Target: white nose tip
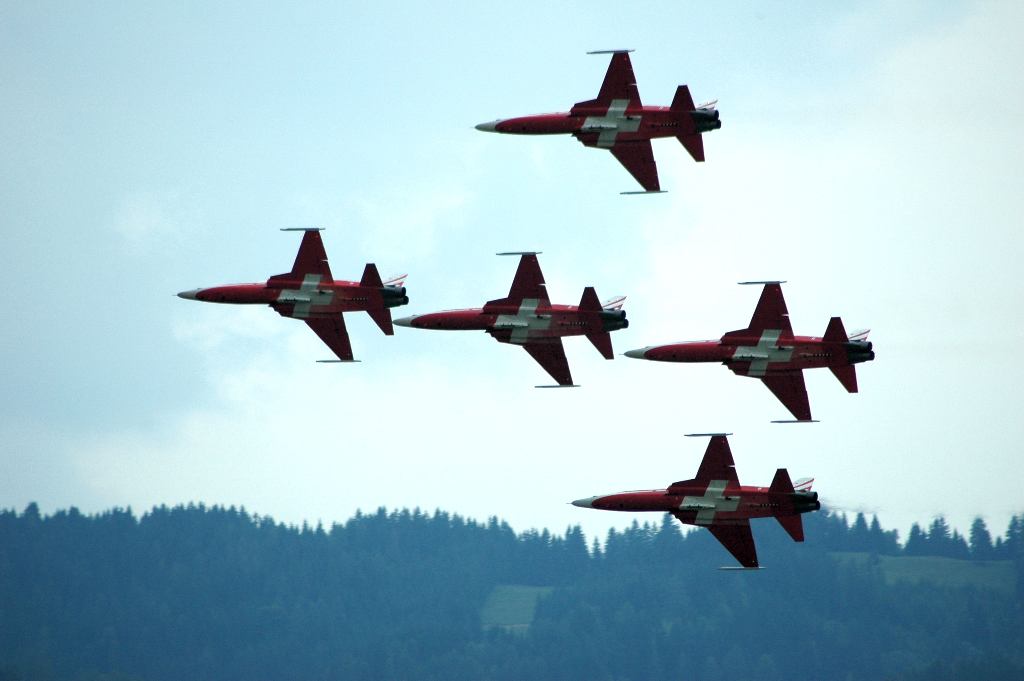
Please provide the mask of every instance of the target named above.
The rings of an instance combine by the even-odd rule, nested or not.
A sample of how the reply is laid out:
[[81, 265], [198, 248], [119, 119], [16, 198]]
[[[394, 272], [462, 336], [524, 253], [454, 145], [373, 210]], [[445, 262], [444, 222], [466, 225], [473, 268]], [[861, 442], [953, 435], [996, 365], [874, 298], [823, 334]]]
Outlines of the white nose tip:
[[203, 289], [194, 289], [192, 290], [184, 291], [177, 294], [180, 298], [191, 300], [198, 300], [197, 294]]
[[641, 359], [645, 359], [645, 354], [651, 347], [646, 347], [644, 348], [631, 350], [624, 353], [626, 357]]
[[592, 508], [594, 500], [599, 497], [591, 497], [577, 500], [570, 502], [575, 506], [585, 508]]
[[392, 320], [393, 324], [404, 327], [413, 327], [413, 321], [420, 315], [414, 315], [410, 316]]
[[497, 132], [496, 126], [501, 122], [501, 118], [493, 121], [482, 123], [475, 126], [477, 130], [488, 132]]

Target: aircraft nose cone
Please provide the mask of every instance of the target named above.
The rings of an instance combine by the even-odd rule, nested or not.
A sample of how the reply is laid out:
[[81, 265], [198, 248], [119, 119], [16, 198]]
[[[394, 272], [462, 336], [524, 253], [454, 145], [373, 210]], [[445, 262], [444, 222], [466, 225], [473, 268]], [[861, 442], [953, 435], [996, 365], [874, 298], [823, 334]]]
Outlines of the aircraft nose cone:
[[399, 326], [413, 328], [413, 321], [420, 315], [413, 315], [411, 316], [405, 317], [393, 320], [393, 324]]
[[488, 132], [497, 132], [497, 125], [502, 122], [501, 118], [493, 121], [482, 123], [475, 126], [477, 130]]
[[184, 291], [177, 294], [178, 297], [189, 300], [198, 300], [198, 294], [204, 289], [194, 289], [192, 290]]
[[593, 508], [593, 502], [599, 497], [596, 496], [588, 498], [580, 499], [571, 502], [572, 505], [583, 508]]
[[627, 357], [639, 359], [646, 359], [645, 354], [650, 348], [650, 346], [639, 349], [636, 349], [625, 352], [624, 355]]

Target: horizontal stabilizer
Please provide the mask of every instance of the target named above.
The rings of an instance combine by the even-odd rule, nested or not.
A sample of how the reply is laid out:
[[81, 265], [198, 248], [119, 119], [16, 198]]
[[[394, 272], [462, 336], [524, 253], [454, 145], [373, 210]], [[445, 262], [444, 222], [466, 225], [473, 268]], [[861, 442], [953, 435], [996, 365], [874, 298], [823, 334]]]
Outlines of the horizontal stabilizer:
[[385, 335], [394, 335], [393, 324], [390, 309], [382, 306], [380, 307], [371, 307], [367, 309], [367, 313], [380, 328]]
[[870, 329], [859, 329], [855, 331], [850, 333], [849, 338], [850, 341], [866, 341], [870, 333]]
[[408, 276], [407, 274], [401, 274], [384, 281], [382, 285], [389, 286], [399, 287], [403, 286]]
[[360, 281], [361, 286], [380, 288], [384, 286], [376, 266], [374, 263], [367, 263], [364, 269], [364, 272]]
[[775, 516], [779, 523], [792, 538], [796, 542], [804, 542], [804, 536], [801, 515], [789, 515], [787, 516]]
[[672, 102], [670, 106], [670, 110], [676, 112], [693, 112], [696, 108], [687, 85], [679, 85], [677, 89]]
[[833, 374], [840, 382], [849, 393], [858, 393], [858, 388], [856, 370], [855, 364], [837, 366], [833, 365], [828, 367]]
[[788, 494], [794, 492], [794, 487], [788, 474], [787, 469], [781, 468], [777, 470], [769, 489], [769, 493], [780, 494]]
[[614, 357], [612, 342], [609, 332], [603, 331], [586, 333], [587, 338], [592, 343], [605, 359], [612, 360]]
[[691, 135], [683, 135], [676, 137], [696, 162], [704, 162], [705, 158], [704, 147], [702, 138], [699, 132]]
[[603, 309], [602, 305], [593, 287], [588, 286], [584, 290], [578, 308], [581, 311], [589, 311], [598, 312]]
[[611, 54], [626, 53], [630, 53], [636, 51], [633, 49], [612, 49], [608, 50], [601, 50], [589, 51], [585, 54], [592, 55]]
[[827, 342], [844, 343], [848, 341], [848, 336], [845, 330], [844, 326], [840, 317], [832, 317], [828, 324], [824, 335], [823, 340]]

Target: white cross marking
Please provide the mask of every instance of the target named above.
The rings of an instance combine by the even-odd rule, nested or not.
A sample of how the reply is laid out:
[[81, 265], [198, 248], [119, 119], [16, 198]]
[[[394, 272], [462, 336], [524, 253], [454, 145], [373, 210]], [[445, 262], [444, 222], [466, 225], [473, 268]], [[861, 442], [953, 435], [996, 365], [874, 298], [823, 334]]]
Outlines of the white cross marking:
[[736, 348], [732, 359], [736, 361], [751, 361], [747, 376], [763, 377], [770, 362], [785, 362], [790, 360], [793, 352], [793, 347], [780, 347], [777, 342], [781, 334], [781, 330], [766, 329], [762, 334], [756, 346], [741, 346]]
[[308, 318], [312, 306], [329, 305], [334, 296], [333, 292], [320, 290], [319, 285], [323, 275], [317, 274], [306, 274], [299, 289], [286, 289], [281, 291], [278, 298], [279, 303], [294, 303], [292, 316], [301, 319]]
[[621, 132], [634, 132], [639, 128], [641, 121], [641, 116], [626, 116], [625, 111], [631, 101], [627, 99], [617, 99], [612, 101], [605, 116], [589, 116], [585, 119], [582, 130], [586, 132], [588, 128], [599, 130], [597, 147], [608, 148], [614, 146], [617, 135]]
[[725, 497], [723, 493], [728, 484], [727, 480], [711, 480], [703, 497], [685, 496], [679, 506], [679, 510], [697, 510], [695, 523], [703, 525], [712, 524], [716, 512], [732, 512], [739, 506], [739, 497]]
[[501, 314], [495, 322], [495, 328], [512, 328], [510, 343], [524, 344], [529, 341], [530, 330], [550, 328], [551, 322], [551, 315], [538, 315], [536, 311], [539, 304], [539, 299], [523, 299], [516, 314]]

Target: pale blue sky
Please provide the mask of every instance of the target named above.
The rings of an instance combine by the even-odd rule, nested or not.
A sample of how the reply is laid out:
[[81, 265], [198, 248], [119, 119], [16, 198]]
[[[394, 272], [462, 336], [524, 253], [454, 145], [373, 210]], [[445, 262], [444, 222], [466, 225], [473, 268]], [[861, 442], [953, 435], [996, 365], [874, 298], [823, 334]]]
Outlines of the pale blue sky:
[[[817, 478], [822, 497], [844, 508], [870, 510], [900, 529], [943, 512], [960, 528], [981, 513], [1001, 531], [1010, 513], [1022, 511], [1020, 447], [1021, 322], [1022, 93], [1017, 70], [1024, 57], [1016, 32], [1024, 15], [1018, 3], [657, 3], [627, 9], [619, 2], [580, 4], [396, 3], [0, 4], [0, 210], [2, 280], [10, 302], [0, 343], [0, 506], [98, 509], [197, 500], [238, 504], [291, 521], [344, 520], [358, 507], [438, 506], [475, 517], [499, 515], [520, 529], [580, 522], [590, 534], [633, 519], [565, 506], [579, 496], [667, 484], [694, 471], [704, 445], [681, 437], [685, 431], [731, 430], [741, 481], [767, 484], [776, 465]], [[179, 289], [264, 278], [289, 268], [298, 240], [278, 227], [320, 224], [336, 277], [357, 277], [368, 260], [387, 273], [409, 272], [410, 305], [401, 314], [475, 305], [506, 292], [516, 263], [493, 252], [537, 248], [554, 300], [574, 304], [587, 284], [603, 297], [625, 293], [631, 328], [613, 335], [616, 351], [676, 340], [714, 337], [746, 324], [758, 294], [735, 281], [781, 277], [797, 333], [820, 334], [831, 315], [841, 315], [849, 328], [872, 327], [879, 359], [859, 368], [862, 394], [848, 396], [826, 370], [807, 374], [815, 426], [770, 425], [787, 414], [764, 387], [718, 366], [678, 366], [601, 358], [583, 339], [565, 343], [579, 391], [534, 391], [547, 378], [523, 352], [478, 335], [401, 330], [386, 339], [365, 316], [348, 316], [359, 365], [317, 366], [326, 351], [305, 327], [266, 310], [202, 305], [173, 297]], [[705, 137], [708, 163], [697, 166], [674, 140], [654, 143], [665, 196], [619, 196], [635, 183], [609, 155], [564, 138], [519, 138], [479, 133], [472, 125], [499, 117], [558, 110], [595, 95], [608, 61], [586, 50], [631, 46], [641, 97], [649, 104], [669, 104], [676, 85], [687, 82], [698, 101], [719, 97], [724, 128]]]

